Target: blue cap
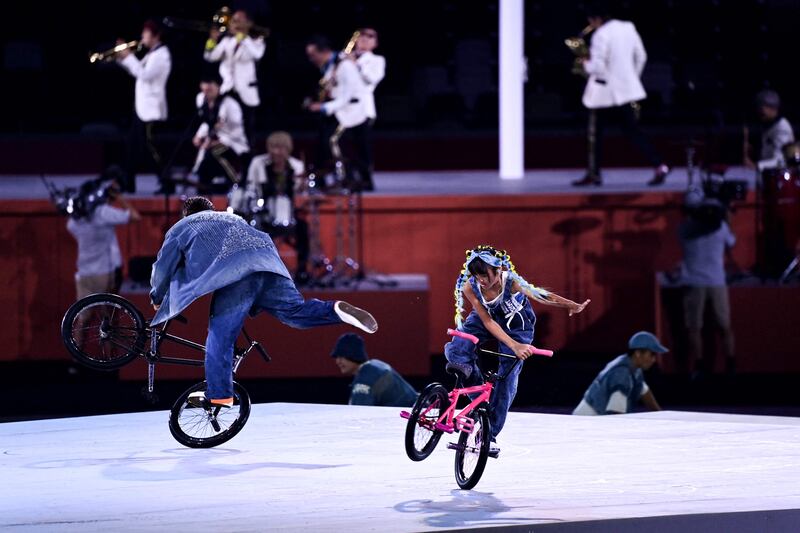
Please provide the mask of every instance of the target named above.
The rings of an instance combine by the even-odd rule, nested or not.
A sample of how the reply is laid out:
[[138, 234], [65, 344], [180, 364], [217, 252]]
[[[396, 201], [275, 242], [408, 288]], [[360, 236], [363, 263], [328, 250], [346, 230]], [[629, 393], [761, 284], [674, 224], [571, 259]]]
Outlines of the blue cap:
[[628, 345], [629, 350], [641, 349], [651, 351], [655, 353], [665, 353], [669, 351], [666, 347], [663, 346], [655, 335], [646, 331], [639, 331], [630, 338]]
[[341, 357], [357, 363], [364, 363], [368, 358], [365, 348], [363, 339], [358, 335], [354, 333], [346, 333], [339, 338], [331, 354], [332, 358]]

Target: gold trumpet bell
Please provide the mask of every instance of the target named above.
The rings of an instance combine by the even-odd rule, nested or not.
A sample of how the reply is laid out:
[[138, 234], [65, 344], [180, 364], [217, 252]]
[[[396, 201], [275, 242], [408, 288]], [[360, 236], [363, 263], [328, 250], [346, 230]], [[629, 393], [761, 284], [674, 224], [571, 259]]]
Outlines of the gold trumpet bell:
[[219, 30], [222, 34], [228, 31], [230, 23], [232, 17], [232, 13], [231, 9], [227, 6], [223, 6], [213, 15], [212, 20], [212, 24], [218, 27]]

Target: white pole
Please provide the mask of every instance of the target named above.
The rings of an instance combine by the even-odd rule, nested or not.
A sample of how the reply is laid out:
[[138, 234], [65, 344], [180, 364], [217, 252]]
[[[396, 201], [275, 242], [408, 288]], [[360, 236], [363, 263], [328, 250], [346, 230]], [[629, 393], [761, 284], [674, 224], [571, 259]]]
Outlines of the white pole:
[[524, 112], [523, 87], [525, 72], [524, 47], [524, 0], [500, 0], [499, 5], [499, 172], [501, 179], [521, 179], [524, 174]]

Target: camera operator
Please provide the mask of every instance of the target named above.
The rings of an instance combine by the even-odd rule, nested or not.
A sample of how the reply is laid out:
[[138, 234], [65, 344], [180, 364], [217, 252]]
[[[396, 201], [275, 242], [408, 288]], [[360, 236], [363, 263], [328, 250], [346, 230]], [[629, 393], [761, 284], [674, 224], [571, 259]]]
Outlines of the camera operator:
[[[70, 212], [71, 215], [66, 227], [78, 243], [77, 271], [75, 276], [77, 299], [96, 293], [116, 293], [121, 285], [122, 258], [115, 230], [116, 226], [140, 220], [141, 216], [126, 200], [120, 193], [120, 184], [113, 177], [111, 184], [103, 186], [102, 182], [108, 179], [106, 172], [101, 178], [84, 183], [81, 187], [76, 202], [81, 208]], [[115, 207], [107, 204], [116, 200], [120, 207]]]
[[722, 201], [704, 195], [700, 188], [688, 191], [685, 204], [686, 218], [679, 228], [679, 236], [683, 254], [681, 269], [681, 281], [684, 288], [683, 302], [684, 318], [688, 336], [689, 361], [694, 361], [694, 377], [698, 377], [712, 369], [704, 358], [702, 347], [702, 331], [706, 306], [710, 306], [716, 326], [720, 331], [727, 372], [735, 372], [734, 340], [730, 322], [730, 309], [724, 264], [726, 250], [735, 245], [735, 237], [728, 224], [728, 208]]

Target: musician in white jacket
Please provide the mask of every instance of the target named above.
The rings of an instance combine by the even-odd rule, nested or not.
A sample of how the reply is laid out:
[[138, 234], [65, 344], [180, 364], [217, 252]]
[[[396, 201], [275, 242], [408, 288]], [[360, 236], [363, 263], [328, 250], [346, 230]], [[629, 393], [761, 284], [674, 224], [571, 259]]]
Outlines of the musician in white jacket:
[[149, 51], [140, 60], [128, 49], [117, 55], [118, 62], [136, 79], [135, 88], [135, 111], [132, 121], [128, 143], [126, 176], [121, 185], [122, 190], [128, 192], [136, 192], [135, 177], [143, 159], [152, 159], [163, 192], [171, 192], [171, 183], [164, 181], [162, 159], [153, 142], [153, 138], [155, 126], [163, 123], [168, 117], [166, 87], [171, 68], [171, 56], [169, 50], [161, 41], [161, 27], [155, 21], [148, 21], [144, 24], [141, 36], [141, 45]]
[[244, 130], [242, 110], [235, 98], [221, 93], [219, 75], [215, 72], [204, 76], [200, 84], [200, 92], [196, 98], [196, 104], [202, 121], [193, 139], [193, 143], [199, 150], [193, 171], [199, 177], [198, 192], [224, 194], [228, 192], [232, 185], [239, 182], [239, 171], [243, 160], [249, 153], [249, 145]]
[[359, 30], [359, 36], [356, 42], [354, 56], [360, 75], [366, 86], [363, 99], [364, 108], [368, 119], [373, 123], [377, 116], [374, 95], [375, 89], [385, 76], [386, 62], [383, 56], [375, 54], [374, 50], [378, 45], [378, 33], [374, 28], [364, 27]]
[[263, 57], [266, 47], [264, 38], [251, 36], [250, 32], [253, 25], [252, 19], [246, 11], [239, 9], [232, 14], [229, 31], [223, 37], [218, 28], [211, 28], [204, 55], [205, 60], [211, 62], [219, 62], [219, 72], [222, 78], [221, 93], [231, 93], [239, 102], [243, 111], [246, 134], [251, 145], [255, 127], [256, 110], [260, 103], [257, 75], [257, 63]]
[[386, 63], [384, 56], [375, 54], [374, 50], [378, 45], [378, 33], [373, 27], [364, 27], [359, 30], [359, 35], [355, 47], [354, 59], [366, 88], [363, 97], [364, 110], [368, 118], [365, 135], [360, 139], [366, 144], [360, 149], [366, 156], [371, 173], [373, 169], [372, 144], [372, 131], [377, 115], [374, 93], [377, 86], [385, 77]]
[[[354, 61], [340, 56], [332, 51], [326, 40], [316, 37], [307, 43], [306, 52], [309, 60], [330, 78], [330, 99], [324, 102], [314, 102], [308, 106], [309, 111], [319, 112], [326, 116], [335, 116], [338, 125], [334, 135], [340, 139], [351, 138], [355, 148], [355, 153], [351, 161], [359, 176], [358, 183], [352, 185], [363, 190], [373, 190], [370, 155], [367, 146], [368, 118], [363, 102], [367, 91], [367, 87]], [[331, 144], [337, 144], [334, 139]]]
[[638, 126], [639, 102], [647, 97], [640, 80], [647, 58], [646, 52], [641, 39], [633, 23], [610, 18], [606, 11], [598, 3], [588, 11], [589, 25], [595, 29], [591, 37], [590, 57], [582, 63], [588, 76], [582, 102], [589, 111], [588, 139], [589, 143], [589, 158], [587, 172], [584, 178], [572, 184], [577, 186], [602, 185], [601, 166], [603, 133], [609, 121], [618, 123], [625, 135], [634, 142], [654, 168], [654, 176], [648, 185], [661, 185], [670, 169]]

